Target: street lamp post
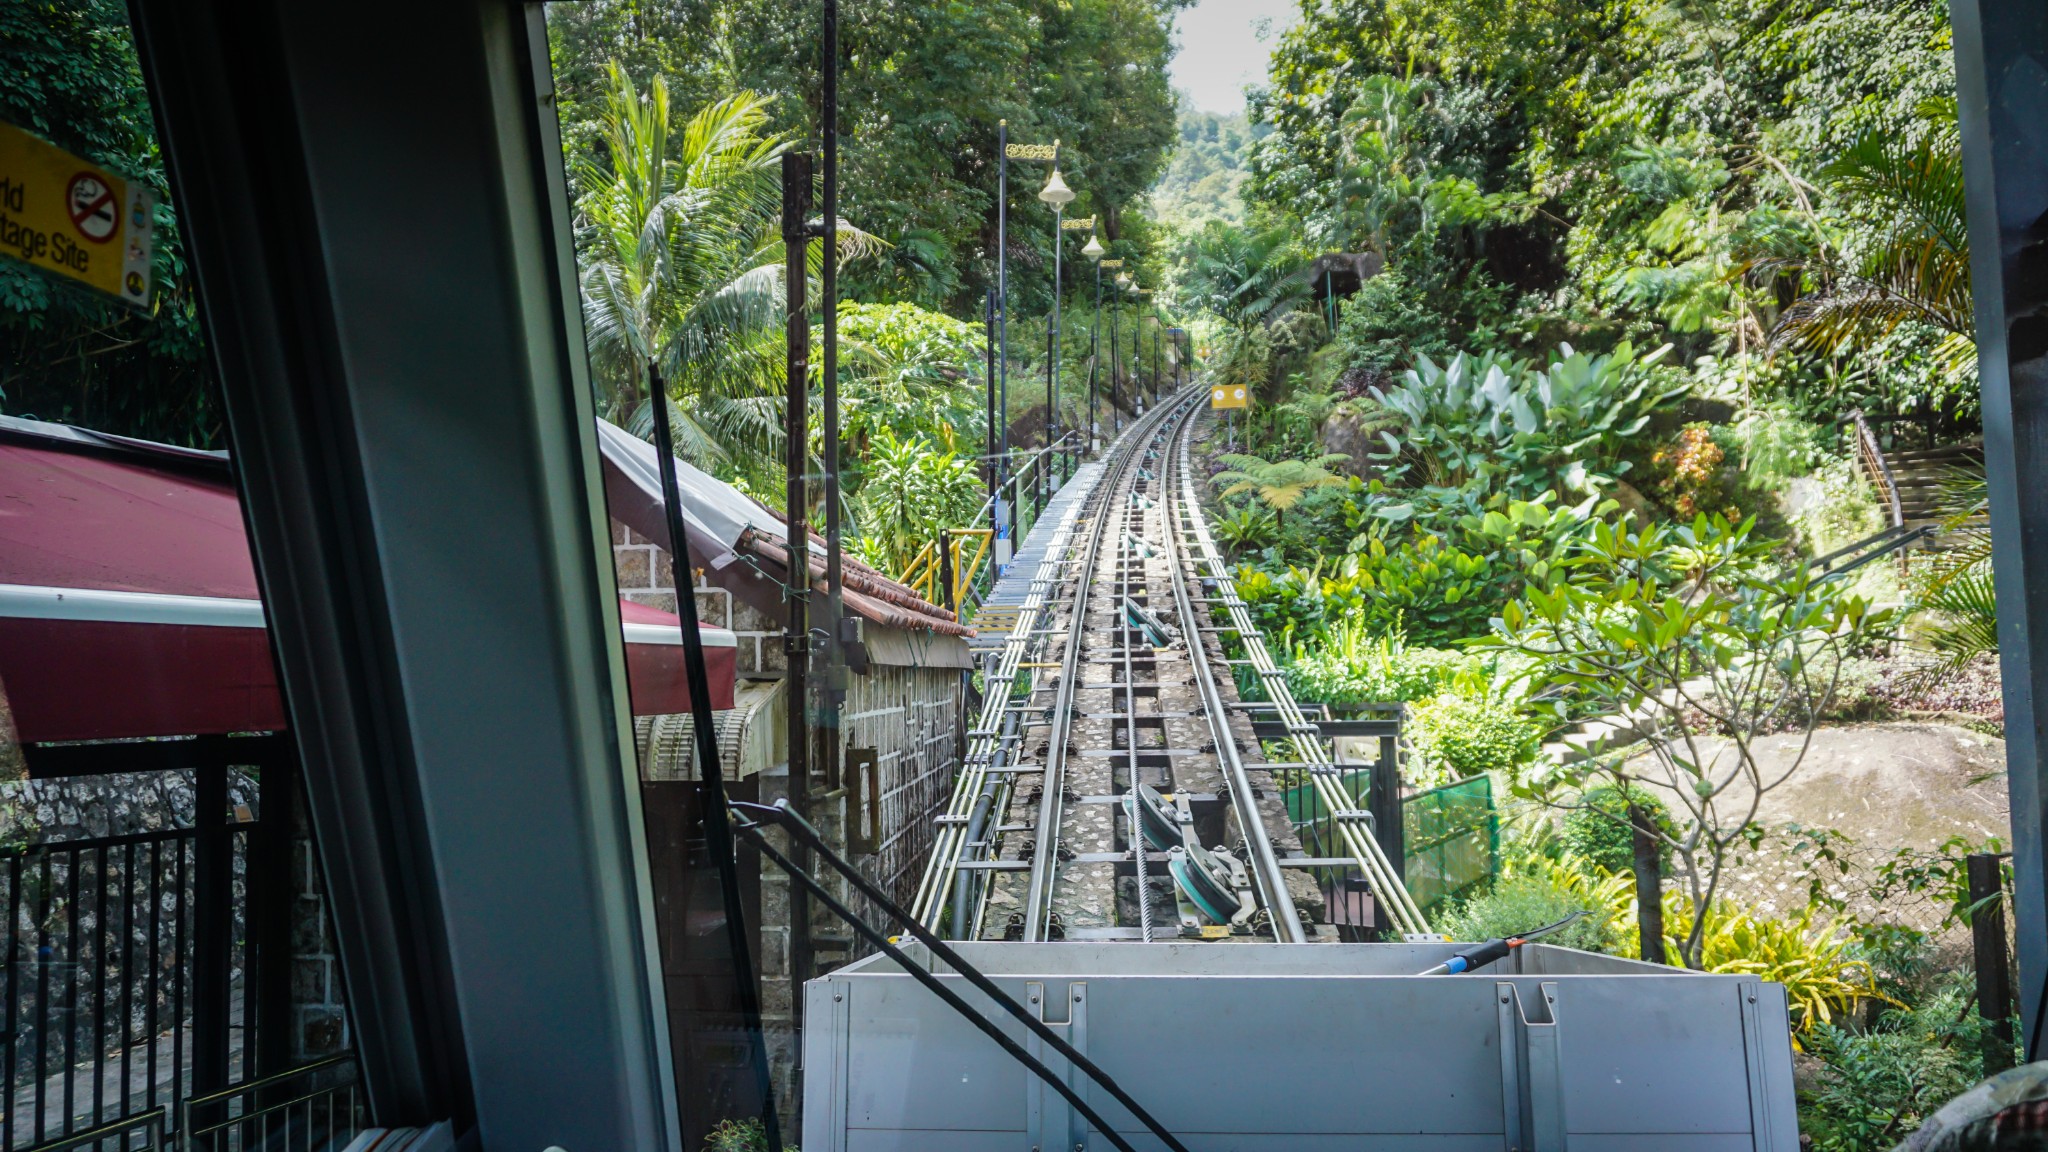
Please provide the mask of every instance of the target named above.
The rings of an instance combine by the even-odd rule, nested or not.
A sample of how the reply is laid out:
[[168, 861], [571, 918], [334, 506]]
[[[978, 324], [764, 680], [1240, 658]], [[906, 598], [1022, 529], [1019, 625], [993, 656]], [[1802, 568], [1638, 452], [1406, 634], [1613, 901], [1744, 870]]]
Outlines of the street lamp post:
[[1050, 346], [1047, 368], [1048, 404], [1047, 445], [1050, 449], [1059, 442], [1058, 390], [1059, 376], [1064, 208], [1077, 197], [1063, 179], [1057, 165], [1057, 151], [1059, 143], [1056, 139], [1054, 167], [1045, 186], [1039, 193], [1040, 200], [1055, 209], [1055, 271]]
[[1095, 263], [1095, 301], [1090, 336], [1090, 362], [1088, 387], [1089, 401], [1089, 438], [1091, 451], [1099, 451], [1099, 420], [1097, 416], [1097, 382], [1100, 365], [1099, 326], [1101, 307], [1101, 263], [1106, 251], [1091, 230], [1091, 236], [1082, 253]]
[[1121, 428], [1121, 371], [1123, 364], [1121, 357], [1119, 299], [1131, 282], [1128, 273], [1122, 271], [1123, 259], [1104, 261], [1103, 266], [1119, 269], [1114, 281], [1116, 292], [1111, 304], [1112, 333], [1111, 376], [1111, 401], [1115, 426], [1120, 434]]
[[[1012, 144], [1007, 141], [1007, 122], [999, 120], [998, 266], [996, 331], [1000, 429], [998, 453], [1000, 476], [1006, 487], [1010, 468], [1010, 442], [1008, 434], [1007, 372], [1007, 167], [1010, 160], [1051, 161], [1056, 160], [1056, 146]], [[1014, 542], [1009, 527], [1016, 519], [1013, 511], [1007, 518], [999, 514], [994, 562], [999, 569], [1008, 566]]]

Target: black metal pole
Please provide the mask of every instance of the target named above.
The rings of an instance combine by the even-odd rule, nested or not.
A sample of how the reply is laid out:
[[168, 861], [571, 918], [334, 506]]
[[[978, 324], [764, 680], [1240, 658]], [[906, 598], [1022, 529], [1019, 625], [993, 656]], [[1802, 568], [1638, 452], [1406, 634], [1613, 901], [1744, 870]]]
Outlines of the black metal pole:
[[717, 867], [738, 999], [761, 1098], [761, 1118], [769, 1152], [781, 1152], [781, 1141], [761, 1015], [760, 999], [747, 932], [722, 764], [718, 756], [708, 675], [694, 597], [694, 582], [676, 472], [673, 437], [665, 387], [658, 366], [650, 363], [653, 423], [673, 571], [687, 685], [689, 692], [700, 782], [704, 790], [703, 819], [707, 850]]
[[[1059, 397], [1060, 377], [1063, 234], [1063, 205], [1055, 205], [1055, 274], [1053, 288], [1053, 306], [1049, 347], [1048, 376], [1049, 444], [1057, 444], [1059, 437]], [[1057, 154], [1055, 153], [1054, 172], [1057, 173]]]
[[[786, 384], [785, 395], [785, 544], [788, 560], [784, 586], [785, 728], [787, 755], [787, 793], [793, 810], [809, 813], [809, 602], [811, 591], [808, 538], [808, 337], [807, 262], [814, 173], [810, 154], [787, 153], [782, 162], [782, 228], [785, 251]], [[793, 887], [790, 893], [790, 967], [793, 1022], [801, 1029], [802, 983], [812, 974], [813, 952], [809, 895]], [[808, 848], [792, 845], [798, 864], [809, 866]]]
[[996, 299], [998, 312], [997, 321], [997, 360], [999, 376], [999, 410], [1001, 425], [999, 444], [1002, 478], [1007, 479], [1009, 475], [1009, 452], [1007, 390], [1007, 240], [1006, 232], [1007, 208], [1007, 119], [999, 121], [998, 272]]
[[1121, 429], [1120, 349], [1116, 301], [1112, 300], [1111, 308], [1112, 332], [1112, 347], [1110, 361], [1110, 400], [1117, 429], [1120, 433]]
[[1985, 1025], [1983, 1040], [1984, 1073], [1989, 1076], [2013, 1067], [2015, 1039], [2012, 1024], [2014, 1006], [2004, 913], [2004, 883], [2001, 854], [1978, 853], [1966, 857], [1966, 873], [1971, 910], [1969, 920], [1972, 934], [1978, 1012]]
[[1088, 386], [1089, 400], [1089, 434], [1091, 450], [1099, 433], [1099, 419], [1097, 413], [1097, 399], [1100, 362], [1099, 329], [1101, 306], [1101, 272], [1098, 254], [1095, 266], [1095, 298], [1090, 333], [1090, 366]]
[[991, 531], [999, 538], [1002, 534], [1002, 513], [1000, 497], [1000, 481], [1001, 463], [997, 441], [995, 327], [995, 292], [991, 290], [985, 294], [985, 327], [984, 331], [986, 414], [984, 445], [987, 456], [985, 470], [990, 503]]
[[839, 20], [838, 0], [824, 0], [821, 121], [823, 220], [823, 246], [821, 272], [822, 347], [822, 421], [823, 491], [826, 545], [826, 622], [829, 634], [827, 678], [819, 712], [821, 761], [828, 781], [840, 781], [839, 711], [846, 691], [846, 664], [844, 645], [843, 556], [838, 395], [837, 286]]
[[1162, 321], [1155, 315], [1155, 325], [1153, 333], [1153, 360], [1152, 389], [1151, 393], [1156, 403], [1161, 390], [1161, 357], [1160, 346]]

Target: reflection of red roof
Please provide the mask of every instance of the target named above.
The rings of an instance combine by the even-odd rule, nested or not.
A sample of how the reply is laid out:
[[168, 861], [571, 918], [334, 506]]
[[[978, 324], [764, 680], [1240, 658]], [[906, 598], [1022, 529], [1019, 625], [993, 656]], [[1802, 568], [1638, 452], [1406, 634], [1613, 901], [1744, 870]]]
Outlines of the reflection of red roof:
[[[0, 676], [20, 739], [26, 742], [275, 730], [286, 726], [239, 501], [224, 457], [0, 416]], [[638, 714], [688, 710], [678, 620], [669, 613], [621, 601], [631, 693]], [[714, 708], [731, 708], [736, 650], [729, 631], [704, 629]]]

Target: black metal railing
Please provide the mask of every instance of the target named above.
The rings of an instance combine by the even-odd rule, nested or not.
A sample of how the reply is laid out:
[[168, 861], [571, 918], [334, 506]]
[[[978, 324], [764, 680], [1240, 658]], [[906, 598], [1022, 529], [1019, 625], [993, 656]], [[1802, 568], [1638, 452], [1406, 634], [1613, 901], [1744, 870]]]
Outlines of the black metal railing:
[[295, 917], [289, 789], [296, 778], [287, 743], [274, 735], [30, 747], [30, 772], [58, 789], [66, 778], [139, 779], [158, 771], [177, 774], [170, 805], [157, 817], [170, 825], [122, 834], [0, 847], [0, 1071], [0, 1152], [20, 1152], [156, 1113], [174, 1127], [181, 1101], [288, 1067], [294, 1047], [291, 970]]
[[[0, 854], [0, 901], [6, 908], [0, 1073], [5, 1112], [0, 1114], [0, 1149], [18, 1149], [172, 1105], [188, 1093], [211, 1052], [219, 1075], [248, 1072], [250, 1005], [241, 988], [252, 966], [247, 928], [247, 876], [251, 823], [224, 827], [219, 840], [190, 827], [13, 849]], [[195, 984], [196, 954], [204, 951], [228, 966], [226, 995], [209, 996]], [[202, 905], [207, 928], [224, 919], [226, 938], [202, 942]], [[219, 851], [227, 853], [226, 867], [202, 858]]]
[[355, 1055], [346, 1053], [183, 1101], [179, 1112], [178, 1151], [183, 1152], [324, 1152], [345, 1148], [366, 1123], [367, 1102], [359, 1084]]
[[30, 1152], [162, 1152], [167, 1146], [167, 1110], [158, 1109], [89, 1128], [38, 1146]]

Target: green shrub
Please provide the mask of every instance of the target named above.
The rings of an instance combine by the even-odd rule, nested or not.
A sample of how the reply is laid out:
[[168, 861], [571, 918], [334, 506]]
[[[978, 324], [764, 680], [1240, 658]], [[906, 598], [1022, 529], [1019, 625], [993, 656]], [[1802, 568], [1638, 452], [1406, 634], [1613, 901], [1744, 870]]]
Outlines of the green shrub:
[[1544, 943], [1597, 952], [1616, 953], [1622, 941], [1599, 909], [1542, 874], [1524, 874], [1502, 877], [1493, 887], [1437, 920], [1436, 928], [1454, 940], [1479, 941], [1526, 932], [1558, 921], [1583, 909], [1593, 914], [1544, 939]]
[[1409, 646], [1400, 626], [1389, 632], [1375, 632], [1355, 618], [1338, 626], [1323, 645], [1313, 650], [1297, 648], [1285, 671], [1290, 689], [1300, 699], [1336, 705], [1425, 701], [1447, 690], [1462, 677], [1486, 682], [1496, 674], [1496, 660], [1456, 651]]
[[1534, 758], [1540, 746], [1541, 729], [1512, 703], [1481, 694], [1444, 693], [1409, 709], [1411, 739], [1441, 783], [1495, 770], [1513, 777], [1519, 768]]
[[1354, 296], [1344, 302], [1336, 336], [1341, 358], [1340, 378], [1352, 392], [1390, 383], [1395, 373], [1412, 365], [1418, 354], [1441, 360], [1454, 353], [1458, 333], [1456, 318], [1426, 301], [1398, 268], [1389, 268], [1380, 275], [1367, 279]]
[[[1633, 869], [1633, 833], [1628, 821], [1629, 797], [1613, 786], [1603, 786], [1587, 791], [1580, 799], [1581, 807], [1572, 810], [1565, 819], [1562, 841], [1566, 850], [1609, 872], [1626, 873]], [[1636, 804], [1649, 811], [1653, 820], [1661, 824], [1669, 821], [1668, 808], [1652, 794], [1638, 789], [1632, 794]]]
[[1821, 1062], [1801, 1100], [1800, 1126], [1820, 1152], [1852, 1152], [1887, 1147], [1918, 1128], [1937, 1109], [1976, 1082], [1983, 1075], [1983, 1025], [1974, 1011], [1971, 982], [1963, 976], [1913, 1008], [1887, 1012], [1869, 1029], [1819, 1023], [1803, 1040], [1804, 1047]]

